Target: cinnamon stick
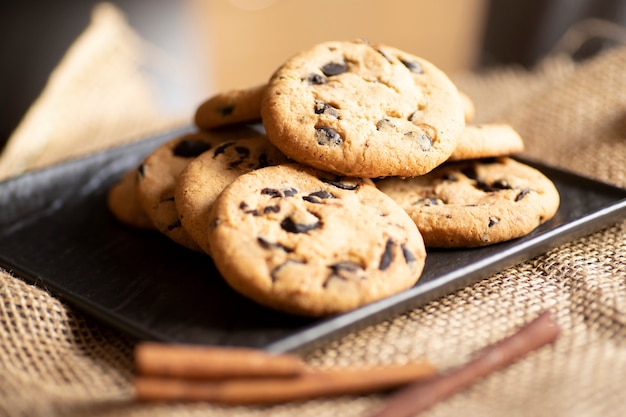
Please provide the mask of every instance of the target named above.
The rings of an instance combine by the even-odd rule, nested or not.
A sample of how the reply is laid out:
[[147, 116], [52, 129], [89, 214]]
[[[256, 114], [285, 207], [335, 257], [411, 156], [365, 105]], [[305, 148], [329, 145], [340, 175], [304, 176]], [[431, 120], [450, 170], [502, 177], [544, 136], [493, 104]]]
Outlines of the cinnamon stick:
[[135, 363], [137, 373], [145, 375], [164, 377], [215, 379], [242, 377], [281, 377], [297, 375], [305, 371], [306, 366], [300, 357], [293, 354], [274, 354], [265, 351], [249, 348], [221, 347], [186, 345], [166, 344], [150, 342], [145, 342], [137, 345], [135, 352]]
[[342, 369], [318, 371], [311, 370], [292, 377], [254, 378], [240, 378], [217, 381], [208, 381], [177, 378], [169, 378], [149, 376], [138, 376], [135, 380], [135, 394], [137, 399], [144, 401], [207, 401], [232, 405], [269, 404], [331, 396], [365, 394], [398, 387], [419, 380], [432, 377], [436, 374], [435, 367], [425, 362], [400, 365], [392, 365], [361, 369]]
[[554, 322], [549, 312], [545, 312], [537, 318], [507, 338], [483, 350], [476, 358], [457, 368], [426, 381], [415, 383], [406, 387], [391, 398], [383, 408], [369, 417], [404, 417], [413, 416], [431, 407], [437, 402], [449, 397], [489, 374], [507, 366], [530, 352], [556, 340], [560, 332], [560, 328]]

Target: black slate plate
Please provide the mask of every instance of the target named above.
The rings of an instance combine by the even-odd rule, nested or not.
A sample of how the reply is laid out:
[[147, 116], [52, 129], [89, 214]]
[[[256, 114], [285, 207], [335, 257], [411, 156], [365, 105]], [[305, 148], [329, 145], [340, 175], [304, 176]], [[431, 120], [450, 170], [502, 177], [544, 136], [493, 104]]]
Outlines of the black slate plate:
[[538, 168], [554, 181], [561, 195], [561, 206], [556, 216], [529, 235], [513, 241], [478, 249], [429, 251], [423, 276], [415, 287], [395, 296], [336, 317], [321, 319], [300, 318], [273, 311], [257, 305], [234, 292], [221, 279], [210, 258], [178, 246], [156, 232], [134, 230], [119, 224], [106, 207], [106, 191], [122, 174], [138, 164], [142, 158], [158, 145], [190, 129], [182, 129], [34, 172], [0, 183], [0, 265], [26, 281], [48, 290], [69, 304], [108, 324], [140, 338], [172, 342], [254, 347], [277, 351], [305, 350], [371, 323], [386, 319], [468, 285], [505, 268], [533, 257], [565, 242], [601, 229], [626, 217], [626, 189], [622, 189], [530, 161], [522, 161]]

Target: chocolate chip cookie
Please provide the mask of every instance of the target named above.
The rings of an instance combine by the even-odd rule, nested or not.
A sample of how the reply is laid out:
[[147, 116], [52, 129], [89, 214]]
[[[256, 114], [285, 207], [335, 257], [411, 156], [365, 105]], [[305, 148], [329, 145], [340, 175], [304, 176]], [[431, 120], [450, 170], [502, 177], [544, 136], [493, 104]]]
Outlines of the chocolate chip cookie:
[[107, 204], [110, 211], [116, 219], [127, 226], [139, 229], [151, 230], [155, 228], [152, 222], [143, 209], [138, 199], [137, 192], [138, 170], [135, 168], [126, 172], [117, 182], [112, 185], [107, 194]]
[[377, 187], [397, 202], [413, 219], [421, 232], [427, 247], [455, 248], [462, 247], [478, 247], [505, 241], [524, 236], [554, 216], [558, 209], [560, 200], [559, 193], [552, 181], [536, 169], [507, 157], [484, 160], [476, 160], [446, 163], [426, 175], [412, 178], [388, 178], [377, 181]]
[[210, 129], [233, 124], [259, 122], [261, 119], [261, 100], [265, 90], [266, 84], [244, 88], [239, 88], [216, 93], [200, 104], [196, 110], [194, 117], [194, 121], [197, 126], [202, 129]]
[[524, 142], [520, 135], [511, 125], [490, 123], [492, 124], [479, 124], [467, 125], [460, 134], [457, 146], [449, 159], [449, 161], [475, 159], [513, 155], [524, 151]]
[[267, 139], [265, 135], [251, 129], [242, 133], [240, 138], [223, 142], [200, 155], [189, 163], [183, 170], [177, 180], [175, 190], [175, 205], [183, 227], [206, 253], [211, 254], [207, 239], [210, 209], [218, 194], [229, 184], [239, 176], [252, 170], [280, 163], [287, 162], [287, 158], [274, 146]]
[[433, 64], [424, 59], [385, 45], [375, 45], [360, 41], [350, 42], [335, 41], [318, 44], [288, 59], [270, 78], [261, 106], [262, 119], [269, 139], [284, 153], [293, 160], [320, 169], [343, 175], [373, 178], [385, 176], [410, 176], [423, 175], [446, 160], [455, 149], [459, 135], [465, 123], [463, 106], [457, 89], [447, 76]]
[[321, 316], [344, 312], [402, 291], [414, 285], [421, 275], [426, 255], [421, 235], [411, 218], [391, 199], [377, 189], [369, 179], [342, 177], [298, 164], [282, 164], [252, 171], [237, 178], [218, 196], [211, 211], [211, 223], [208, 237], [215, 264], [227, 282], [237, 291], [261, 304], [298, 315]]

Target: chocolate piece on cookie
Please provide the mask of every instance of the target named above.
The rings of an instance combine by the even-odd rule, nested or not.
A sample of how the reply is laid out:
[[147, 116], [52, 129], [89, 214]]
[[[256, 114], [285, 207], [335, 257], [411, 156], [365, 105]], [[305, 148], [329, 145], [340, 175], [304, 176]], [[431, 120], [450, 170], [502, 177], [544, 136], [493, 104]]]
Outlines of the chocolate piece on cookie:
[[507, 156], [519, 153], [524, 150], [524, 144], [523, 140], [517, 131], [511, 126], [507, 124], [475, 124], [466, 126], [461, 133], [457, 146], [448, 161], [463, 160]]
[[234, 89], [216, 93], [203, 102], [196, 110], [194, 117], [194, 121], [197, 127], [201, 129], [212, 129], [218, 127], [234, 124], [258, 122], [261, 120], [261, 100], [266, 88], [266, 84], [243, 88]]
[[206, 253], [210, 255], [210, 250], [207, 239], [210, 208], [221, 191], [234, 180], [241, 175], [252, 170], [281, 163], [287, 162], [287, 158], [274, 146], [267, 140], [266, 136], [256, 131], [251, 130], [246, 132], [241, 137], [224, 142], [197, 157], [188, 164], [181, 173], [177, 180], [175, 190], [175, 204], [183, 227], [194, 240]]
[[552, 181], [536, 169], [507, 157], [484, 160], [476, 160], [446, 163], [426, 175], [412, 178], [386, 178], [376, 182], [377, 187], [397, 202], [413, 219], [423, 236], [426, 246], [446, 248], [483, 246], [513, 239], [526, 235], [555, 215], [560, 203], [559, 193]]
[[385, 45], [373, 45], [363, 42], [328, 42], [319, 44], [288, 59], [271, 77], [261, 105], [262, 120], [270, 141], [291, 159], [316, 168], [344, 175], [367, 177], [422, 175], [445, 161], [455, 149], [458, 137], [464, 125], [464, 110], [456, 87], [442, 71], [424, 59]]
[[321, 316], [344, 312], [402, 291], [414, 285], [421, 275], [426, 255], [421, 235], [410, 217], [391, 199], [377, 189], [369, 179], [342, 177], [298, 164], [282, 164], [249, 172], [237, 178], [217, 198], [212, 208], [209, 240], [215, 263], [225, 280], [237, 291], [261, 304], [298, 315]]

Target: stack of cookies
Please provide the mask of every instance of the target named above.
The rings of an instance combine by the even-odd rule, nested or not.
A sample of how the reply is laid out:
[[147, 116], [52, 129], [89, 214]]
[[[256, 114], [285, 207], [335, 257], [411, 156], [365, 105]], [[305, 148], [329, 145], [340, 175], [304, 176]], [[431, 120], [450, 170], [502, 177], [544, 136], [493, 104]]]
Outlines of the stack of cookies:
[[318, 44], [286, 60], [263, 85], [226, 91], [213, 95], [198, 107], [194, 118], [196, 130], [159, 146], [134, 170], [126, 174], [109, 192], [109, 209], [121, 222], [133, 227], [155, 229], [181, 245], [210, 256], [226, 282], [238, 292], [263, 305], [298, 315], [323, 316], [348, 311], [413, 287], [423, 271], [427, 248], [480, 247], [524, 236], [555, 215], [560, 197], [553, 183], [539, 171], [508, 157], [525, 149], [521, 138], [509, 125], [473, 124], [473, 102], [458, 90], [445, 73], [426, 60], [387, 45], [337, 41]]

